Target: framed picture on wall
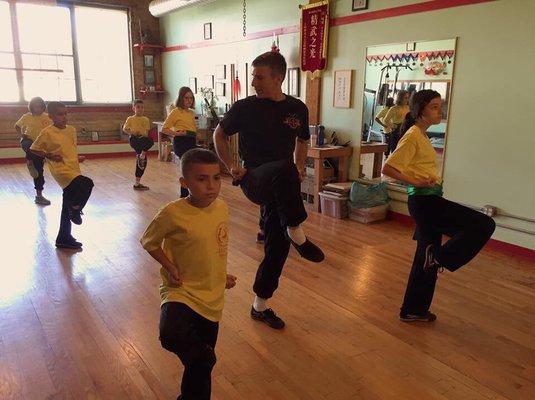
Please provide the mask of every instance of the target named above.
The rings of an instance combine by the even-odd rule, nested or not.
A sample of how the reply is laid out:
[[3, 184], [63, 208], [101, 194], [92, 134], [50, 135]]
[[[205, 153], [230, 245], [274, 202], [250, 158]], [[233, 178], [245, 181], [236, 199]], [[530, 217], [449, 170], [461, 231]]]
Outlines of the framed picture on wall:
[[212, 23], [205, 23], [204, 26], [204, 38], [205, 40], [209, 40], [212, 39]]
[[225, 96], [226, 87], [225, 83], [221, 82], [216, 82], [215, 87], [215, 92], [216, 96], [226, 97]]
[[298, 68], [289, 68], [288, 71], [287, 78], [288, 92], [287, 90], [288, 95], [295, 97], [299, 97], [300, 95], [300, 81], [299, 77], [300, 73], [300, 69]]
[[145, 54], [144, 57], [144, 67], [147, 68], [154, 68], [154, 56], [151, 54]]
[[205, 75], [204, 82], [204, 87], [211, 89], [214, 89], [214, 75]]
[[364, 10], [368, 8], [368, 0], [352, 0], [352, 11], [357, 11]]
[[334, 85], [333, 102], [333, 106], [339, 108], [351, 108], [352, 82], [352, 70], [338, 70], [334, 72]]
[[146, 69], [145, 72], [145, 84], [151, 86], [155, 85], [155, 75], [154, 70], [150, 69]]
[[219, 79], [226, 79], [226, 65], [224, 64], [220, 64], [222, 65], [216, 65], [216, 78]]
[[189, 86], [193, 93], [196, 94], [197, 94], [197, 79], [196, 77], [193, 77], [189, 78]]

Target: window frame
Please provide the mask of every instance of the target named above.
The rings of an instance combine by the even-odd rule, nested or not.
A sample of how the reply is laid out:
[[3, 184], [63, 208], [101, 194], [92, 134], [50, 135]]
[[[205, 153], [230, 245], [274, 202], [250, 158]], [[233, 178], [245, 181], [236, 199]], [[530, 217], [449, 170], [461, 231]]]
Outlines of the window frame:
[[[131, 25], [131, 11], [129, 6], [100, 4], [96, 3], [89, 4], [79, 1], [58, 1], [54, 7], [64, 7], [69, 10], [71, 30], [72, 52], [74, 67], [75, 89], [76, 101], [62, 101], [65, 105], [83, 107], [118, 107], [127, 105], [130, 106], [131, 102], [112, 103], [84, 102], [82, 98], [81, 80], [76, 31], [76, 20], [75, 7], [88, 7], [100, 9], [116, 10], [125, 11], [127, 18], [128, 41], [129, 55], [130, 95], [132, 102], [135, 97], [134, 84], [133, 61]], [[13, 53], [14, 53], [17, 83], [19, 94], [19, 101], [15, 102], [0, 102], [0, 107], [7, 106], [17, 106], [26, 105], [27, 101], [24, 98], [24, 87], [22, 57], [20, 46], [18, 23], [16, 7], [16, 2], [8, 0], [11, 20], [11, 27], [13, 42]]]

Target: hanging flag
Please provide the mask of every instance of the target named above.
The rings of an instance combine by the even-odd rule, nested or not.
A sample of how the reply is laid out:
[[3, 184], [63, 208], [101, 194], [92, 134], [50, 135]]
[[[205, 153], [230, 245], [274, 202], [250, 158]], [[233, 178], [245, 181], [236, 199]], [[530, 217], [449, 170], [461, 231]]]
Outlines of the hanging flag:
[[302, 13], [301, 24], [301, 70], [311, 72], [314, 76], [319, 75], [320, 71], [325, 69], [327, 60], [327, 51], [329, 20], [329, 1], [325, 0], [317, 3], [301, 6]]

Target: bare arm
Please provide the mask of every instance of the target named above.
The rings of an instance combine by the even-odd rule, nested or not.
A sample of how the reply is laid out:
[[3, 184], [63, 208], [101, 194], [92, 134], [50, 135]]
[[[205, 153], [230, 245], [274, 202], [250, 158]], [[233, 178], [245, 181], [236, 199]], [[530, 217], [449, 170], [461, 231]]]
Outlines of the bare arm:
[[245, 174], [247, 170], [239, 165], [233, 160], [229, 145], [229, 138], [224, 132], [222, 127], [218, 125], [215, 130], [213, 136], [214, 143], [216, 152], [221, 160], [226, 166], [230, 172], [234, 180], [240, 180]]
[[56, 155], [42, 151], [35, 150], [30, 148], [30, 151], [34, 154], [42, 158], [46, 158], [51, 160], [54, 161], [62, 161], [62, 159], [61, 155]]
[[409, 177], [386, 163], [383, 167], [382, 172], [385, 175], [399, 181], [412, 185], [416, 187], [432, 187], [436, 184], [435, 179], [431, 178], [420, 180]]
[[375, 120], [378, 124], [386, 128], [387, 128], [387, 125], [383, 124], [383, 122], [377, 117], [376, 116]]
[[305, 140], [297, 137], [296, 141], [296, 145], [294, 153], [294, 161], [299, 172], [301, 181], [305, 178], [305, 164], [309, 142], [309, 140]]
[[152, 251], [147, 251], [168, 273], [170, 281], [175, 285], [179, 286], [183, 283], [180, 278], [176, 267], [168, 258], [161, 247], [157, 249]]

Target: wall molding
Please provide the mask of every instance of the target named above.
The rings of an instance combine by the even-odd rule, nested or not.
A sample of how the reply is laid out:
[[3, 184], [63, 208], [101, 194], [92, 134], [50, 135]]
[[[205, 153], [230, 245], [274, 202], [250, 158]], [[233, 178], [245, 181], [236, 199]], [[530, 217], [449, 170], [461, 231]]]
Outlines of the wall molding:
[[[355, 14], [330, 19], [330, 27], [364, 22], [374, 20], [391, 18], [406, 15], [476, 4], [496, 1], [498, 0], [433, 0], [421, 3], [417, 3]], [[251, 33], [243, 37], [238, 37], [232, 40], [226, 41], [202, 41], [168, 46], [164, 47], [163, 52], [172, 52], [217, 46], [265, 38], [273, 37], [273, 35], [282, 35], [299, 33], [300, 25], [289, 26]]]

